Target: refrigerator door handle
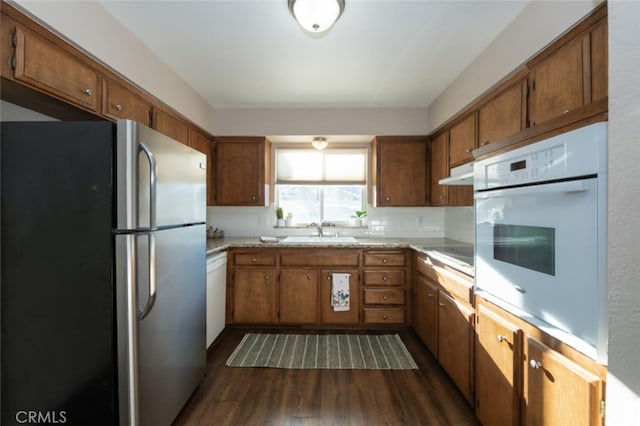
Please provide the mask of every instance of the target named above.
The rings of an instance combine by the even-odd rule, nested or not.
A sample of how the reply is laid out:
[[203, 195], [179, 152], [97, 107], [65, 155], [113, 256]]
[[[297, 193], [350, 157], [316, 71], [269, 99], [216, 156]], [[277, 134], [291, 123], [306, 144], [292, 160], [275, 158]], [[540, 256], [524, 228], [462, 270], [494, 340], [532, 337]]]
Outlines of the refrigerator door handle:
[[155, 230], [157, 226], [156, 221], [156, 215], [157, 171], [157, 165], [155, 157], [153, 153], [145, 143], [141, 142], [139, 144], [139, 152], [143, 152], [146, 156], [149, 162], [150, 167], [149, 186], [150, 191], [149, 193], [150, 197], [149, 216], [149, 226], [151, 230]]
[[147, 302], [144, 308], [139, 311], [138, 315], [139, 321], [143, 319], [149, 314], [155, 303], [157, 291], [156, 261], [156, 241], [155, 234], [152, 232], [148, 234], [149, 254], [149, 294]]

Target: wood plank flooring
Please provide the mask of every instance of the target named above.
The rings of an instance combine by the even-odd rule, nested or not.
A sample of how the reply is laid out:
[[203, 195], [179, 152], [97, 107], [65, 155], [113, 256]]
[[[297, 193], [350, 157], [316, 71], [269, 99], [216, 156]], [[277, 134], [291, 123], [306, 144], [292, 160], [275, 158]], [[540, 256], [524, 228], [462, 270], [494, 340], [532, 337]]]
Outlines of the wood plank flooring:
[[[262, 330], [238, 328], [227, 328], [209, 352], [207, 373], [204, 379], [175, 421], [173, 425], [210, 426], [234, 425], [479, 425], [473, 410], [430, 353], [410, 329], [396, 330], [419, 366], [419, 370], [296, 370], [257, 368], [229, 368], [224, 364], [247, 331], [284, 332], [283, 330]], [[291, 333], [300, 333], [306, 331], [295, 330]]]

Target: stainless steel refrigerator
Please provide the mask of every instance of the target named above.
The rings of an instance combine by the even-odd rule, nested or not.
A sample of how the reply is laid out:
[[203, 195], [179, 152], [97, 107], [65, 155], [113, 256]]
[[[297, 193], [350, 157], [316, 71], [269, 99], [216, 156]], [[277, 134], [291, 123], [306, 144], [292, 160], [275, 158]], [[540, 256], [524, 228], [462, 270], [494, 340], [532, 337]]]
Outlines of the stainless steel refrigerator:
[[202, 378], [206, 362], [205, 332], [206, 192], [206, 156], [141, 124], [123, 120], [116, 122], [44, 122], [2, 123], [0, 156], [1, 184], [1, 263], [0, 360], [1, 424], [9, 425], [31, 422], [77, 425], [170, 425]]

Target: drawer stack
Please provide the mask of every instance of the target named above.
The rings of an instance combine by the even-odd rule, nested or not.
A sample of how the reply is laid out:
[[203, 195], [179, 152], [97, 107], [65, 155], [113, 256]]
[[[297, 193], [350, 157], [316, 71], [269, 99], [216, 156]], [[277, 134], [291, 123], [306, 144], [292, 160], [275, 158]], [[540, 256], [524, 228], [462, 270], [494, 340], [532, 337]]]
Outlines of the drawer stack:
[[405, 298], [406, 286], [406, 255], [404, 250], [391, 250], [387, 251], [373, 250], [363, 252], [363, 294], [364, 304], [363, 308], [365, 324], [387, 324], [400, 325], [406, 322]]

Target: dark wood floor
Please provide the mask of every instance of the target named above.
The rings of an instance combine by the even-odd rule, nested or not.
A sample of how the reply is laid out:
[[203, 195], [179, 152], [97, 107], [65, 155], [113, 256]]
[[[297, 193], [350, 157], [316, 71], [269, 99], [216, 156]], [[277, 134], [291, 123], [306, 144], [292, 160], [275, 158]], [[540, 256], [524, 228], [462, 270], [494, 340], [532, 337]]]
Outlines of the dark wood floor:
[[227, 328], [213, 350], [209, 351], [207, 372], [203, 381], [175, 421], [175, 425], [424, 425], [479, 425], [472, 409], [435, 360], [410, 329], [397, 331], [417, 363], [419, 370], [297, 370], [254, 368], [229, 368], [224, 364], [246, 332], [255, 330]]

